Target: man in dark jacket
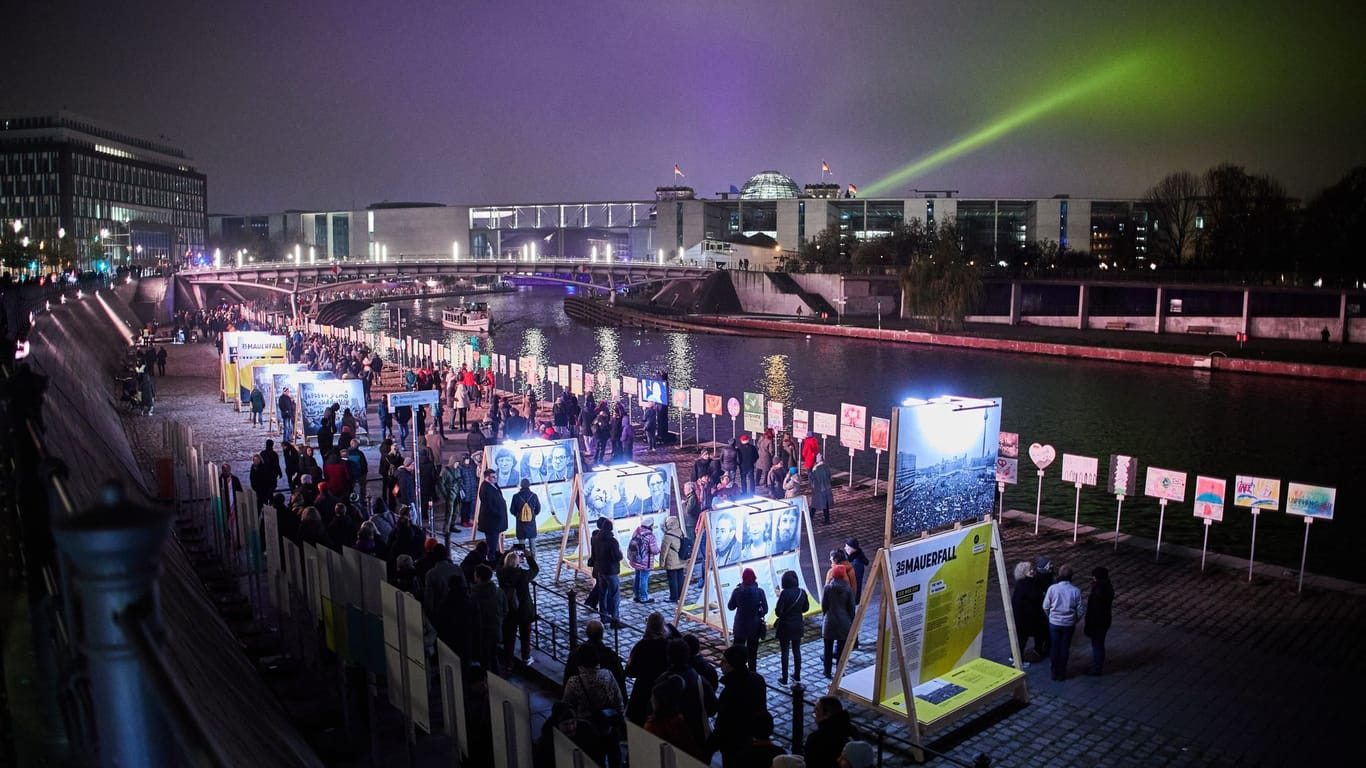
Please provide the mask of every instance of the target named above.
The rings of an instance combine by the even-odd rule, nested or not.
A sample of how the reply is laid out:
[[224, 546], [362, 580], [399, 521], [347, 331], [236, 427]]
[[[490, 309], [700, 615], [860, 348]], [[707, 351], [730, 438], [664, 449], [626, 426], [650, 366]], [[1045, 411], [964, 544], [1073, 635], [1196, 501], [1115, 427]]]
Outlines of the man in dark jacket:
[[819, 699], [814, 709], [816, 727], [807, 737], [803, 754], [808, 766], [835, 766], [845, 744], [859, 737], [839, 698], [832, 696], [825, 696]]
[[577, 674], [580, 668], [596, 667], [608, 671], [618, 683], [623, 701], [627, 698], [624, 667], [621, 657], [604, 643], [604, 625], [594, 618], [586, 623], [585, 628], [586, 641], [571, 654], [565, 666], [564, 677], [564, 685]]
[[294, 422], [296, 411], [295, 402], [287, 386], [279, 397], [277, 402], [282, 431], [282, 441], [287, 442], [292, 442], [294, 431]]
[[742, 496], [749, 496], [755, 494], [755, 465], [758, 459], [758, 450], [751, 441], [749, 435], [741, 435], [739, 444], [736, 450], [737, 454], [740, 490]]
[[501, 539], [508, 526], [508, 513], [506, 501], [496, 483], [496, 471], [490, 468], [484, 472], [483, 479], [478, 490], [478, 511], [477, 530], [484, 534], [487, 541], [491, 559], [496, 560], [501, 550]]
[[592, 536], [589, 565], [598, 584], [595, 589], [598, 594], [598, 603], [604, 623], [619, 623], [620, 577], [620, 567], [623, 557], [620, 545], [614, 534], [612, 520], [601, 516], [597, 522], [597, 530]]
[[723, 768], [734, 768], [741, 765], [743, 754], [752, 744], [755, 713], [767, 710], [766, 684], [762, 677], [747, 668], [747, 649], [739, 644], [726, 648], [722, 658], [722, 689], [718, 698], [714, 728], [708, 742], [710, 748], [721, 753]]

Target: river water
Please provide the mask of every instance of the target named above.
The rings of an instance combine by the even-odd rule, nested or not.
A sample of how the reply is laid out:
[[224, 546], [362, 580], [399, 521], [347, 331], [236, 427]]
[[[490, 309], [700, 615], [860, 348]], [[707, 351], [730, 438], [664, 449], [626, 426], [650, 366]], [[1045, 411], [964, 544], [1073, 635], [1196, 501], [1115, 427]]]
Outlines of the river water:
[[[1102, 488], [1110, 453], [1138, 457], [1140, 485], [1147, 465], [1188, 472], [1187, 502], [1168, 505], [1162, 541], [1200, 548], [1203, 527], [1191, 504], [1196, 474], [1227, 479], [1229, 507], [1209, 531], [1209, 550], [1247, 558], [1252, 526], [1248, 509], [1231, 506], [1233, 479], [1239, 473], [1338, 488], [1335, 519], [1311, 525], [1307, 571], [1366, 583], [1366, 563], [1353, 544], [1366, 530], [1360, 516], [1365, 462], [1356, 444], [1366, 423], [1366, 387], [1354, 384], [1220, 373], [828, 338], [745, 338], [585, 326], [564, 316], [561, 303], [571, 288], [539, 287], [488, 297], [494, 320], [493, 350], [512, 356], [532, 356], [545, 363], [583, 363], [587, 372], [653, 377], [666, 369], [672, 387], [699, 387], [728, 398], [749, 390], [760, 393], [791, 408], [837, 413], [841, 402], [868, 405], [869, 415], [887, 416], [904, 398], [949, 395], [1003, 398], [1001, 429], [1021, 434], [1020, 484], [1006, 487], [1005, 505], [1033, 511], [1038, 481], [1024, 448], [1034, 442], [1054, 445], [1059, 457], [1043, 479], [1042, 514], [1070, 521], [1077, 496], [1074, 487], [1060, 479], [1062, 453], [1100, 457], [1102, 485], [1081, 491], [1081, 522], [1113, 530], [1117, 501]], [[1257, 560], [1298, 568], [1305, 529], [1302, 518], [1264, 511], [1257, 526]], [[459, 300], [401, 301], [404, 333], [425, 338], [450, 338], [439, 322], [441, 307]], [[1160, 506], [1155, 499], [1133, 495], [1125, 500], [1122, 531], [1156, 538]], [[355, 326], [379, 331], [391, 315], [387, 307], [374, 307], [355, 319]], [[834, 469], [848, 469], [847, 451], [831, 440], [828, 461]], [[856, 455], [853, 470], [864, 477], [874, 473], [874, 453]], [[730, 418], [722, 416], [715, 427], [720, 440], [731, 438]], [[703, 416], [701, 439], [711, 440], [712, 419]], [[695, 440], [692, 416], [685, 421], [686, 441]], [[885, 482], [888, 462], [883, 455], [879, 475]]]

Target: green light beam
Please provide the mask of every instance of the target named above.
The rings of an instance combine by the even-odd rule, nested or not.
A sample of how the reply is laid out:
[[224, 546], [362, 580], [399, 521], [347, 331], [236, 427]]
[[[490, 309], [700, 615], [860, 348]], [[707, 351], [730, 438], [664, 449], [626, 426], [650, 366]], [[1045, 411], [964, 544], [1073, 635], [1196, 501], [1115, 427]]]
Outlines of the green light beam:
[[922, 173], [998, 140], [1009, 133], [1071, 103], [1094, 94], [1108, 86], [1114, 85], [1136, 71], [1150, 59], [1150, 53], [1142, 52], [1129, 55], [1097, 70], [1047, 95], [1031, 104], [1020, 107], [977, 129], [968, 135], [921, 158], [873, 183], [862, 191], [864, 197], [874, 197], [889, 192]]

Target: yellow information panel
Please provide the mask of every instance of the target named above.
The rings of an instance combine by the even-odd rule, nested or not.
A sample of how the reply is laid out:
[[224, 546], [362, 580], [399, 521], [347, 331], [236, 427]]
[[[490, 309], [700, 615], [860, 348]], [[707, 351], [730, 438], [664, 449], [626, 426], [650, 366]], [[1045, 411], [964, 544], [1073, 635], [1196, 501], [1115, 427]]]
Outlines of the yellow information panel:
[[[1024, 672], [989, 660], [978, 658], [945, 674], [914, 687], [916, 717], [922, 724], [932, 729], [938, 721], [984, 698], [1024, 677]], [[883, 701], [884, 706], [906, 714], [906, 702], [903, 694], [898, 694]]]

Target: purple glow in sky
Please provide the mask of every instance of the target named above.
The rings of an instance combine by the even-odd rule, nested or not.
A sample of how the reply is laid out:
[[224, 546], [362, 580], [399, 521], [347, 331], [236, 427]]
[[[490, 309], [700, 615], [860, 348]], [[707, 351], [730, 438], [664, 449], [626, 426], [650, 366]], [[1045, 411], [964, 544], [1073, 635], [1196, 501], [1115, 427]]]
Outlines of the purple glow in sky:
[[649, 199], [655, 186], [672, 183], [675, 162], [701, 196], [712, 196], [764, 169], [782, 170], [801, 184], [820, 181], [820, 162], [829, 162], [834, 181], [864, 187], [1094, 72], [1112, 58], [1139, 49], [1150, 52], [1143, 79], [1120, 83], [1036, 115], [985, 144], [925, 170], [895, 189], [954, 189], [966, 196], [1136, 196], [1172, 170], [1197, 171], [1226, 160], [1281, 180], [1293, 195], [1309, 196], [1366, 160], [1366, 99], [1361, 98], [1363, 12], [1353, 3], [1196, 3], [1162, 0], [1147, 3], [859, 1], [516, 2], [507, 0], [155, 2], [93, 3], [47, 0], [23, 3], [5, 12], [6, 73], [0, 111], [37, 114], [63, 106], [147, 136], [165, 135], [189, 152], [209, 179], [210, 210], [237, 213], [361, 207], [384, 199], [468, 203]]

